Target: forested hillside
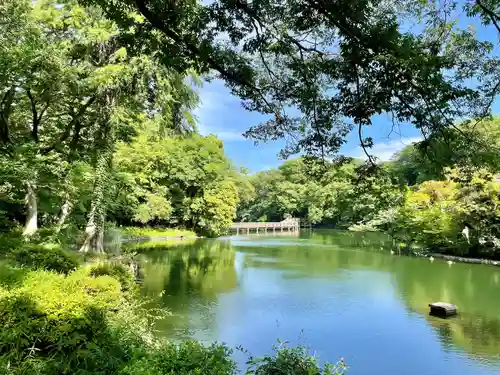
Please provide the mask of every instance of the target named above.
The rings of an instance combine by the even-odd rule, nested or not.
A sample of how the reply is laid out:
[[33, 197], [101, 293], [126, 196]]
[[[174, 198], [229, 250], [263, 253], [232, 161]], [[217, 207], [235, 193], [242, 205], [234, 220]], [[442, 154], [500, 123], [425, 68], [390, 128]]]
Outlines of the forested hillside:
[[234, 217], [240, 185], [239, 174], [224, 154], [223, 144], [214, 136], [203, 137], [197, 134], [193, 109], [200, 104], [195, 89], [201, 82], [193, 70], [182, 74], [168, 69], [151, 53], [129, 54], [130, 50], [140, 47], [129, 42], [129, 31], [119, 28], [96, 9], [79, 6], [58, 7], [51, 1], [25, 2], [7, 2], [5, 17], [11, 17], [12, 25], [5, 33], [2, 49], [2, 112], [0, 168], [0, 226], [3, 232], [21, 227], [25, 237], [34, 236], [40, 227], [61, 235], [69, 236], [81, 242], [83, 251], [103, 251], [103, 239], [107, 221], [119, 225], [149, 225], [186, 227], [205, 235], [216, 236], [222, 234]]
[[[462, 124], [453, 129], [414, 145], [409, 145], [393, 156], [391, 161], [379, 164], [376, 169], [368, 169], [362, 161], [348, 158], [339, 163], [318, 164], [302, 158], [287, 161], [277, 169], [258, 173], [249, 178], [255, 189], [255, 199], [239, 206], [238, 217], [243, 220], [254, 221], [281, 220], [289, 216], [299, 217], [316, 225], [357, 230], [379, 230], [388, 232], [404, 245], [417, 244], [425, 249], [474, 256], [499, 256], [500, 244], [498, 237], [499, 223], [500, 182], [497, 177], [500, 170], [499, 136], [500, 120], [496, 118], [478, 124], [471, 122]], [[324, 168], [325, 172], [319, 176], [310, 173], [316, 168]]]

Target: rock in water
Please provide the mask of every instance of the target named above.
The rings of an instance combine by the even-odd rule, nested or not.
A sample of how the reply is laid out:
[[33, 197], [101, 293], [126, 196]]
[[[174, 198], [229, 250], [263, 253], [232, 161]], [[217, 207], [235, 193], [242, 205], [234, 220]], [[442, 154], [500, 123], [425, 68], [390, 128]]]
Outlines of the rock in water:
[[457, 310], [457, 306], [453, 304], [442, 302], [437, 302], [429, 304], [430, 310], [430, 314], [433, 315], [443, 317], [447, 317], [457, 315], [458, 311]]

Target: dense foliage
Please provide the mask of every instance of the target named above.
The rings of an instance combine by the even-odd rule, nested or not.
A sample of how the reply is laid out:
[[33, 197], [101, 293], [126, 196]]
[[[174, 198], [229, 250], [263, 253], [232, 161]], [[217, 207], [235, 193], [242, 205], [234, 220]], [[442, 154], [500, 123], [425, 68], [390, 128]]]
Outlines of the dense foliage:
[[320, 226], [348, 227], [354, 230], [378, 230], [385, 231], [392, 235], [398, 244], [416, 246], [431, 251], [482, 257], [500, 257], [500, 239], [498, 231], [500, 184], [497, 177], [500, 172], [500, 161], [497, 150], [499, 119], [494, 119], [476, 124], [464, 123], [448, 133], [448, 137], [436, 136], [415, 145], [410, 145], [394, 155], [390, 162], [381, 163], [375, 171], [368, 171], [361, 161], [346, 159], [341, 163], [331, 163], [321, 166], [322, 174], [316, 178], [310, 173], [316, 166], [308, 159], [301, 158], [288, 161], [276, 169], [258, 173], [249, 177], [256, 193], [253, 199], [239, 205], [238, 216], [240, 220], [253, 221], [282, 220], [287, 217], [292, 216]]
[[[0, 24], [5, 35], [2, 51], [0, 85], [1, 92], [0, 183], [0, 230], [9, 231], [22, 224], [25, 237], [34, 238], [40, 226], [51, 229], [55, 237], [78, 239], [82, 251], [103, 251], [106, 217], [120, 225], [181, 226], [205, 235], [216, 236], [223, 233], [234, 217], [241, 185], [238, 173], [225, 156], [222, 143], [215, 136], [203, 137], [197, 134], [192, 110], [199, 103], [194, 86], [200, 83], [194, 70], [176, 72], [164, 66], [152, 50], [138, 53], [141, 41], [130, 42], [131, 30], [121, 29], [98, 8], [81, 6], [74, 2], [56, 2], [48, 0], [34, 2], [9, 0], [2, 2], [2, 13], [12, 17]], [[19, 44], [20, 39], [31, 42]]]
[[500, 183], [492, 180], [492, 176], [486, 172], [482, 171], [477, 172], [468, 177], [463, 171], [457, 170], [450, 172], [446, 181], [427, 181], [414, 188], [407, 191], [404, 205], [398, 208], [389, 220], [377, 224], [390, 229], [394, 236], [407, 243], [416, 243], [424, 246], [430, 250], [455, 254], [482, 257], [493, 257], [498, 258], [500, 254], [499, 230], [498, 221], [499, 216], [498, 205], [500, 201]]
[[[374, 141], [363, 136], [364, 127], [372, 125], [373, 116], [385, 113], [396, 122], [412, 123], [427, 135], [453, 126], [455, 120], [486, 116], [499, 89], [498, 56], [493, 49], [497, 41], [499, 5], [497, 0], [439, 3], [413, 0], [380, 2], [343, 0], [335, 2], [320, 0], [213, 1], [207, 2], [186, 0], [171, 2], [163, 0], [80, 0], [85, 4], [99, 4], [122, 28], [133, 30], [133, 37], [142, 41], [145, 48], [155, 48], [163, 64], [177, 71], [193, 67], [201, 74], [215, 72], [242, 101], [245, 108], [270, 115], [267, 121], [250, 129], [247, 134], [258, 140], [286, 138], [285, 156], [301, 151], [311, 155], [327, 155], [338, 151], [351, 130], [355, 129], [364, 148], [369, 148]], [[492, 37], [485, 40], [465, 26], [472, 22]], [[460, 16], [465, 22], [455, 22]]]
[[[2, 327], [0, 334], [0, 372], [7, 375], [34, 374], [103, 374], [144, 375], [148, 374], [221, 375], [238, 374], [235, 362], [231, 359], [231, 350], [222, 345], [204, 346], [197, 342], [188, 341], [176, 344], [155, 337], [151, 328], [152, 318], [158, 318], [157, 311], [154, 316], [138, 303], [133, 275], [123, 264], [105, 262], [83, 265], [67, 275], [46, 270], [37, 266], [23, 267], [14, 260], [0, 262], [0, 323]], [[275, 374], [268, 366], [273, 360], [282, 372], [289, 368], [296, 368], [299, 373], [310, 374], [305, 370], [314, 368], [317, 373], [323, 373], [321, 369], [304, 349], [296, 351], [286, 348], [278, 348], [275, 357], [266, 357], [261, 360], [252, 360], [252, 366], [258, 374]], [[326, 370], [333, 367], [326, 366], [324, 374], [335, 374]], [[308, 365], [307, 369], [302, 369], [301, 362]]]
[[300, 158], [286, 162], [276, 170], [260, 172], [250, 177], [251, 182], [255, 188], [255, 198], [245, 205], [240, 205], [238, 215], [242, 219], [248, 221], [279, 221], [289, 216], [298, 217], [314, 224], [326, 224], [338, 227], [347, 227], [355, 223], [365, 220], [370, 220], [377, 212], [386, 210], [398, 203], [402, 197], [401, 187], [393, 183], [390, 177], [381, 171], [375, 174], [366, 175], [366, 170], [360, 161], [347, 159], [342, 164], [332, 164], [321, 166], [323, 173], [320, 178], [313, 178], [310, 173], [311, 166], [308, 161]]
[[384, 163], [386, 169], [403, 184], [414, 185], [429, 180], [443, 180], [446, 176], [446, 168], [457, 168], [474, 169], [486, 168], [491, 171], [496, 172], [500, 171], [500, 118], [495, 117], [490, 120], [464, 122], [451, 129], [432, 135], [416, 146], [408, 145], [394, 156], [392, 161]]
[[222, 142], [214, 136], [203, 137], [195, 135], [188, 137], [175, 137], [154, 141], [146, 135], [141, 135], [131, 144], [122, 143], [117, 148], [115, 156], [115, 184], [117, 192], [114, 201], [116, 209], [110, 209], [110, 214], [118, 223], [130, 225], [131, 223], [176, 225], [192, 228], [202, 234], [214, 236], [221, 235], [234, 219], [238, 198], [238, 189], [234, 182], [238, 175], [224, 154]]

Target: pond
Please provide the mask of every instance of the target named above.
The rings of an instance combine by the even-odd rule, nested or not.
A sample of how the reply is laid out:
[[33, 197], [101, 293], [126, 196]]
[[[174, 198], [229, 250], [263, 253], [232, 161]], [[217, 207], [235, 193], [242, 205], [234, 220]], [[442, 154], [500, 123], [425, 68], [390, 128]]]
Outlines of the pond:
[[[188, 242], [176, 247], [161, 243], [143, 244], [142, 261], [144, 273], [143, 293], [156, 299], [161, 306], [169, 309], [172, 316], [157, 322], [158, 333], [174, 340], [192, 338], [207, 342], [224, 342], [234, 348], [240, 345], [256, 356], [269, 353], [278, 339], [310, 347], [322, 361], [335, 362], [343, 356], [351, 375], [405, 374], [410, 375], [487, 375], [500, 374], [500, 268], [481, 265], [457, 264], [449, 265], [442, 261], [391, 255], [386, 238], [376, 234], [335, 231], [302, 232], [299, 236], [256, 236]], [[460, 316], [444, 320], [428, 316], [428, 303], [447, 300], [458, 305]], [[236, 352], [235, 358], [244, 365], [244, 354]]]

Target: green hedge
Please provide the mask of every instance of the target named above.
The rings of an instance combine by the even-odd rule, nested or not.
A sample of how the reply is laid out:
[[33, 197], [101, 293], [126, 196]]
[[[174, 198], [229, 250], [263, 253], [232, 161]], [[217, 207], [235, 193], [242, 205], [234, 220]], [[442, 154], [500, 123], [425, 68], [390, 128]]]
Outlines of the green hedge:
[[35, 269], [53, 270], [53, 271], [66, 274], [76, 269], [79, 264], [77, 255], [68, 251], [57, 248], [47, 248], [41, 245], [25, 245], [11, 251], [8, 255], [8, 257], [20, 265]]
[[124, 265], [120, 263], [109, 262], [105, 263], [100, 263], [92, 266], [90, 272], [90, 276], [97, 277], [107, 275], [112, 277], [119, 281], [121, 288], [122, 292], [129, 292], [137, 289], [135, 280], [134, 276], [130, 270]]

